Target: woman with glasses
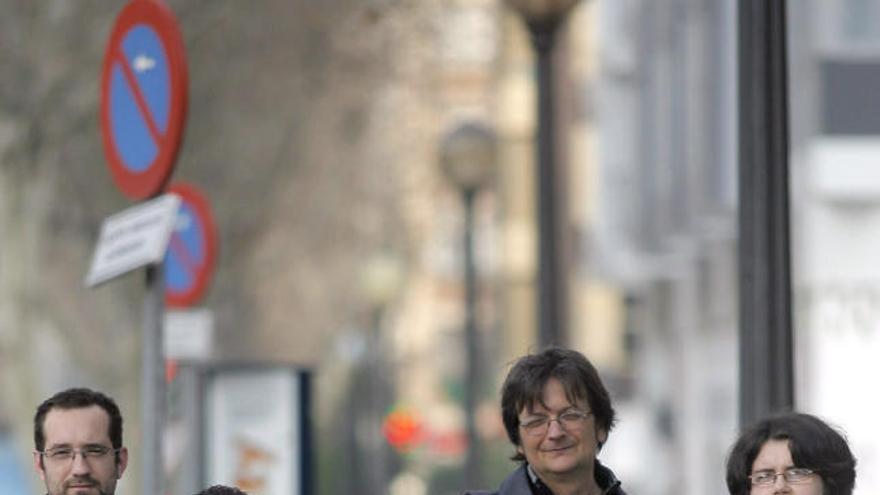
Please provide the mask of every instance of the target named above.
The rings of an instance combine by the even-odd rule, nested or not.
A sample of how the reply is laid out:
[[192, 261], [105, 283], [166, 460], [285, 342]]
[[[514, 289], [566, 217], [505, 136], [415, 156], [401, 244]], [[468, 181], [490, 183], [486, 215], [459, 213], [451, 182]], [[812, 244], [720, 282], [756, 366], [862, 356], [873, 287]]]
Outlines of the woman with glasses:
[[730, 495], [792, 494], [797, 495], [851, 495], [854, 487], [856, 462], [844, 437], [823, 421], [811, 415], [799, 413], [786, 413], [761, 420], [743, 431], [732, 449], [727, 462], [726, 481]]

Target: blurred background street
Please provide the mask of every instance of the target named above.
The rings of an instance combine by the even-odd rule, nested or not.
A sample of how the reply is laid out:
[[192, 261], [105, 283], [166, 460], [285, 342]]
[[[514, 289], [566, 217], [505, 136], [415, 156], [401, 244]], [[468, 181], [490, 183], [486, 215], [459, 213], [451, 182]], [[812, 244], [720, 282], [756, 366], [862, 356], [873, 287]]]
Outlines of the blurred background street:
[[[544, 58], [515, 1], [489, 0], [166, 0], [183, 35], [189, 81], [188, 117], [172, 181], [196, 184], [211, 202], [219, 239], [216, 265], [205, 297], [190, 309], [167, 308], [163, 471], [168, 495], [189, 495], [213, 483], [237, 484], [251, 495], [452, 495], [472, 487], [495, 488], [514, 464], [500, 416], [499, 388], [510, 361], [551, 341], [580, 350], [595, 363], [613, 395], [620, 420], [598, 458], [615, 469], [629, 495], [725, 495], [724, 460], [740, 424], [737, 4], [731, 0], [585, 0], [573, 2], [556, 29], [551, 58]], [[0, 494], [43, 493], [31, 461], [34, 407], [66, 386], [90, 386], [117, 398], [125, 418], [125, 440], [133, 456], [119, 492], [141, 494], [143, 268], [92, 289], [84, 284], [103, 219], [135, 204], [114, 185], [103, 150], [99, 112], [102, 62], [114, 21], [126, 1], [0, 0], [0, 406]], [[856, 494], [880, 494], [880, 397], [873, 392], [880, 363], [880, 96], [880, 0], [816, 0], [787, 2], [794, 403], [844, 430], [859, 462]], [[555, 161], [552, 178], [536, 174], [547, 151]], [[540, 97], [554, 97], [553, 115], [543, 115]], [[553, 308], [538, 303], [549, 286]]]

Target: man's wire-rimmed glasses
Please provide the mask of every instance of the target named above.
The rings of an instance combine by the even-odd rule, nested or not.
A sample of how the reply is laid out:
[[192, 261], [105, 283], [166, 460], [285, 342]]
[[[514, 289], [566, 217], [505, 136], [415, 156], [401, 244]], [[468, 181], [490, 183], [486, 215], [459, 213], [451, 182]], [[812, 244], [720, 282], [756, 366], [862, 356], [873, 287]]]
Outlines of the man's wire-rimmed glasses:
[[78, 453], [85, 461], [102, 461], [111, 453], [117, 454], [121, 449], [116, 449], [101, 445], [90, 445], [79, 449], [68, 447], [58, 447], [41, 451], [37, 451], [41, 456], [52, 464], [59, 465], [73, 462]]
[[543, 416], [527, 419], [521, 422], [522, 427], [530, 436], [542, 436], [546, 434], [552, 421], [557, 421], [562, 428], [569, 432], [576, 431], [584, 426], [588, 417], [593, 413], [590, 412], [571, 409], [561, 413], [556, 416]]

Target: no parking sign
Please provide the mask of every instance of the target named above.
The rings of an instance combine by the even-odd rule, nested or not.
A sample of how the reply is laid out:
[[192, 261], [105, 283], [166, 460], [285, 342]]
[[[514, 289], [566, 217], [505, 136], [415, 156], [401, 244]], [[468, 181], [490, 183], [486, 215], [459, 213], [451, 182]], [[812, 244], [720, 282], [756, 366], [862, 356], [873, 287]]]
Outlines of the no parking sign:
[[217, 248], [216, 229], [208, 201], [193, 185], [177, 183], [169, 187], [169, 192], [178, 195], [181, 199], [181, 204], [178, 210], [178, 218], [170, 239], [164, 263], [165, 277], [165, 301], [168, 306], [177, 307], [184, 307], [193, 305], [203, 296], [213, 271]]
[[[104, 151], [114, 182], [128, 198], [144, 200], [161, 194], [172, 173], [182, 139], [187, 110], [188, 76], [182, 37], [173, 13], [159, 0], [132, 0], [123, 7], [114, 23], [106, 49], [101, 73], [100, 116]], [[201, 209], [203, 201], [195, 200], [185, 187], [179, 194], [184, 204], [164, 217], [165, 235], [154, 259], [148, 258], [147, 287], [149, 295], [145, 300], [142, 352], [143, 379], [141, 388], [143, 409], [141, 429], [143, 441], [142, 494], [164, 493], [163, 444], [166, 393], [163, 369], [162, 295], [171, 304], [190, 304], [202, 295], [213, 265], [214, 227], [210, 216], [191, 221], [194, 230], [180, 229], [182, 212], [189, 218], [196, 218], [192, 212]], [[132, 222], [123, 224], [118, 231], [137, 233], [158, 222], [136, 219]], [[130, 248], [128, 243], [113, 249], [105, 259], [123, 259]], [[172, 222], [178, 227], [172, 234], [170, 244], [165, 244]], [[167, 199], [176, 208], [182, 202], [170, 194]], [[165, 286], [159, 273], [165, 273], [173, 282]], [[165, 255], [167, 267], [155, 266]], [[115, 271], [108, 274], [114, 276], [123, 272]], [[108, 243], [117, 239], [108, 235]]]
[[101, 81], [101, 119], [104, 148], [109, 167], [115, 182], [125, 195], [133, 199], [144, 199], [159, 193], [170, 175], [181, 143], [186, 116], [188, 78], [183, 41], [174, 15], [164, 4], [155, 0], [134, 0], [126, 5], [116, 20], [105, 53]]

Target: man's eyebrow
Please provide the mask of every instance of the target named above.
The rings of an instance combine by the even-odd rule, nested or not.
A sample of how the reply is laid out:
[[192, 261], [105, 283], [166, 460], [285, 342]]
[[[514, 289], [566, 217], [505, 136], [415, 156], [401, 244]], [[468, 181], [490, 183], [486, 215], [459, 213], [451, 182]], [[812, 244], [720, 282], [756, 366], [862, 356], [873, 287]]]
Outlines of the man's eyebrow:
[[546, 407], [542, 408], [545, 410], [539, 411], [537, 409], [536, 404], [532, 404], [523, 408], [525, 410], [526, 414], [531, 414], [535, 415], [546, 414]]
[[525, 416], [528, 418], [529, 417], [542, 417], [547, 416], [547, 413], [545, 412], [527, 411]]
[[[526, 411], [526, 415], [537, 416], [547, 416], [554, 412], [549, 410], [539, 411], [535, 411], [534, 409], [530, 409]], [[575, 404], [571, 404], [559, 410], [556, 414], [560, 414], [574, 410], [578, 411], [582, 410]]]
[[[72, 444], [68, 443], [60, 443], [56, 444], [47, 445], [46, 449], [68, 448], [72, 448]], [[82, 448], [97, 447], [108, 447], [104, 444], [99, 442], [91, 442], [82, 445]]]
[[52, 449], [63, 448], [69, 448], [72, 446], [68, 443], [58, 443], [56, 444], [51, 444], [45, 447], [46, 450]]

